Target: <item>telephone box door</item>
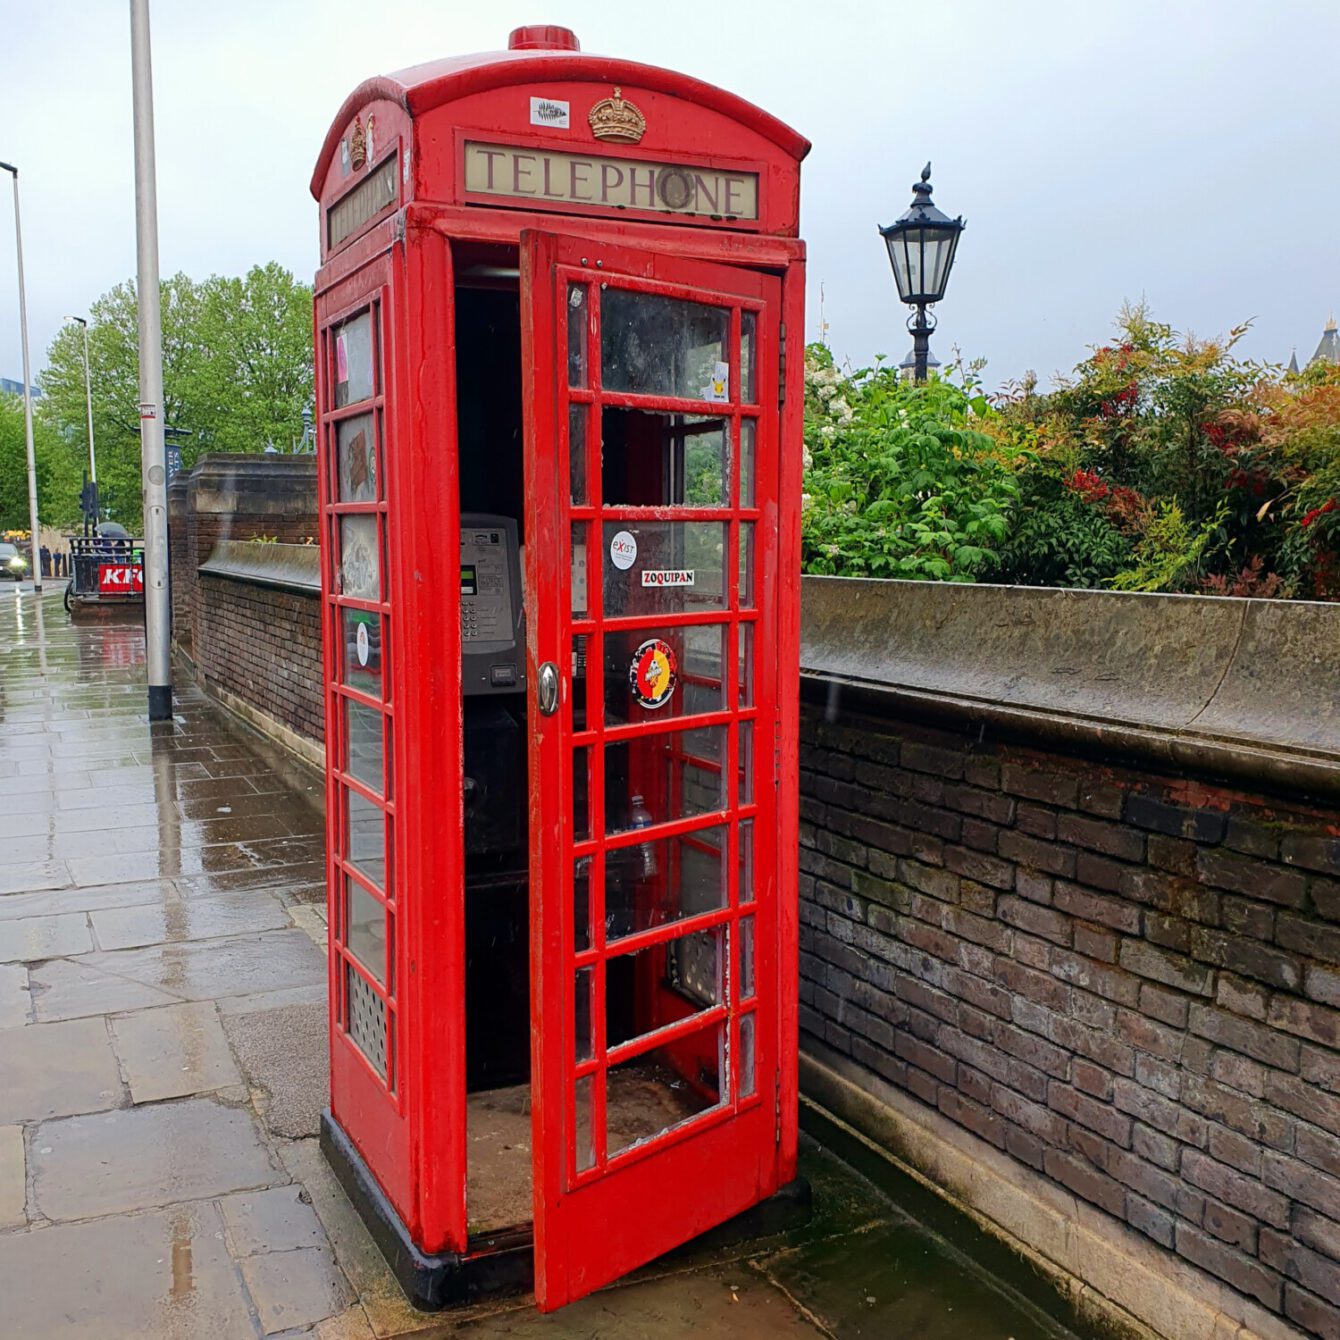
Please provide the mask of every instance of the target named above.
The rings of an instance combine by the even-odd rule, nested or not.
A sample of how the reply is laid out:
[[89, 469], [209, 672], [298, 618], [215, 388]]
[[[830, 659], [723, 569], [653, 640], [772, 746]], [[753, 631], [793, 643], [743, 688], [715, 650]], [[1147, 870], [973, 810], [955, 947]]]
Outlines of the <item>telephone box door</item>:
[[530, 759], [535, 1279], [538, 1304], [547, 1311], [590, 1292], [770, 1195], [778, 1186], [780, 1140], [777, 918], [777, 518], [780, 280], [758, 272], [528, 231], [521, 253], [526, 422], [526, 565], [529, 600]]

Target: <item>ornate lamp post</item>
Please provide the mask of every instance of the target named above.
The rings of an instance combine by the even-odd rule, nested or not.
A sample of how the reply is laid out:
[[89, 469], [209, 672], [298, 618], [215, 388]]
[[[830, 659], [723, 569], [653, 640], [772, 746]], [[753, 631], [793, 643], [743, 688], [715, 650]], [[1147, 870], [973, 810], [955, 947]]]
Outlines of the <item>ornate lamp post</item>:
[[901, 302], [918, 309], [907, 325], [915, 337], [912, 359], [915, 381], [926, 381], [930, 334], [936, 327], [935, 317], [927, 310], [943, 298], [960, 235], [966, 225], [963, 217], [951, 219], [933, 205], [929, 180], [932, 165], [928, 162], [913, 190], [914, 198], [911, 207], [893, 224], [879, 229], [886, 243]]

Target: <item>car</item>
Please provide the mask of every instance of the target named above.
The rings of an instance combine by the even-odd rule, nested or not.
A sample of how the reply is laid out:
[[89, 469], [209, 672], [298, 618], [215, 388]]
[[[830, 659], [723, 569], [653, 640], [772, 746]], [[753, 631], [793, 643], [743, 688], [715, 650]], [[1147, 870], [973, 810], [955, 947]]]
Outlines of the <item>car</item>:
[[14, 543], [0, 542], [0, 576], [8, 578], [17, 582], [23, 580], [27, 574], [28, 562]]

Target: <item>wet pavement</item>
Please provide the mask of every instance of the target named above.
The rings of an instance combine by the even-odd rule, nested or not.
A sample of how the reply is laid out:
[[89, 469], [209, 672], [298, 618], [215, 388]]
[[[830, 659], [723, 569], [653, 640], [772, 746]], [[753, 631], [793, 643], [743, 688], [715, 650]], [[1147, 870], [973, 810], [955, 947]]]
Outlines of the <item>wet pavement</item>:
[[803, 1231], [727, 1250], [689, 1249], [553, 1316], [541, 1317], [526, 1298], [465, 1314], [428, 1316], [411, 1310], [317, 1149], [317, 1121], [325, 1100], [325, 939], [319, 782], [185, 684], [177, 687], [175, 721], [150, 728], [145, 717], [143, 631], [133, 624], [72, 624], [51, 590], [39, 607], [30, 591], [0, 593], [0, 1333], [5, 1337], [176, 1340], [309, 1336], [337, 1340], [400, 1336], [698, 1337], [914, 1337], [918, 1340], [999, 1340], [1068, 1335], [1006, 1285], [982, 1273], [833, 1156], [807, 1146], [803, 1168], [815, 1187], [816, 1216]]

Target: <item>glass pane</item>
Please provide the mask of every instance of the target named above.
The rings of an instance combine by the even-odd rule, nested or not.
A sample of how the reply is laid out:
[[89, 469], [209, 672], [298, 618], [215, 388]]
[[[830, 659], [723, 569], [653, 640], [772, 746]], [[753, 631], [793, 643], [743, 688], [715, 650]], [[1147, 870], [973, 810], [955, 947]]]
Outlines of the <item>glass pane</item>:
[[756, 601], [754, 550], [754, 522], [741, 522], [740, 526], [739, 547], [740, 566], [739, 571], [739, 604], [741, 609], [752, 609]]
[[753, 723], [748, 721], [739, 723], [738, 747], [739, 805], [751, 804], [754, 797], [754, 732]]
[[588, 315], [587, 286], [579, 284], [570, 284], [568, 290], [567, 334], [568, 356], [568, 385], [574, 387], [585, 387], [587, 383], [587, 340], [589, 319]]
[[756, 490], [755, 480], [756, 466], [756, 435], [757, 423], [755, 419], [743, 418], [740, 425], [741, 442], [740, 451], [740, 489], [739, 506], [743, 508], [751, 508], [755, 506]]
[[338, 469], [338, 501], [343, 502], [376, 502], [378, 495], [378, 476], [372, 414], [366, 414], [337, 423], [336, 430]]
[[577, 970], [575, 975], [574, 1032], [575, 1061], [579, 1063], [591, 1059], [593, 1052], [593, 1043], [591, 1034], [592, 1014], [592, 987], [593, 971], [590, 967]]
[[728, 505], [730, 421], [717, 417], [702, 417], [605, 407], [601, 416], [602, 440], [601, 476], [602, 502], [604, 506], [678, 506], [719, 507]]
[[568, 442], [571, 503], [575, 505], [583, 505], [589, 502], [587, 480], [587, 435], [586, 430], [589, 408], [586, 404], [569, 404], [569, 433]]
[[384, 780], [382, 713], [350, 698], [343, 698], [345, 722], [345, 767], [350, 774], [381, 795], [386, 795]]
[[588, 526], [584, 523], [572, 523], [570, 530], [570, 557], [571, 611], [574, 618], [585, 618], [588, 614], [589, 593], [588, 588]]
[[741, 622], [738, 629], [738, 660], [737, 665], [739, 689], [738, 706], [745, 707], [753, 705], [755, 701], [754, 680], [754, 624]]
[[380, 564], [376, 517], [372, 515], [340, 516], [341, 588], [343, 595], [374, 602], [380, 600]]
[[678, 837], [648, 841], [634, 846], [610, 849], [606, 854], [605, 926], [607, 942], [727, 906], [722, 856], [725, 828], [720, 826]]
[[751, 916], [740, 920], [740, 1001], [747, 1001], [753, 998], [756, 993], [755, 952], [755, 919]]
[[754, 820], [742, 820], [739, 825], [738, 880], [738, 900], [740, 904], [750, 903], [755, 899], [754, 880], [753, 839]]
[[386, 862], [384, 815], [381, 809], [358, 793], [346, 788], [349, 832], [347, 860], [379, 888], [385, 888]]
[[374, 389], [371, 312], [365, 312], [345, 322], [335, 330], [335, 354], [334, 399], [336, 408], [340, 408], [372, 397]]
[[573, 903], [574, 921], [574, 951], [579, 952], [589, 949], [591, 945], [590, 916], [590, 874], [592, 862], [589, 856], [576, 859], [574, 867]]
[[387, 981], [387, 915], [385, 907], [355, 881], [346, 875], [346, 919], [345, 942], [347, 948], [379, 983], [385, 986]]
[[753, 1012], [740, 1018], [740, 1054], [739, 1059], [740, 1095], [741, 1099], [750, 1097], [754, 1094], [756, 1085], [755, 1068], [756, 1040], [755, 1036], [756, 1016]]
[[[725, 927], [717, 926], [606, 960], [606, 1048], [615, 1048], [724, 1001]], [[654, 995], [637, 987], [650, 979], [667, 987]]]
[[580, 842], [590, 837], [588, 770], [590, 751], [587, 746], [580, 746], [573, 749], [572, 811], [573, 823], [573, 840]]
[[579, 1173], [595, 1166], [593, 1106], [596, 1076], [592, 1075], [577, 1079], [575, 1087], [576, 1110], [575, 1119], [576, 1168]]
[[579, 731], [586, 729], [588, 721], [588, 651], [589, 639], [587, 635], [573, 636], [572, 643], [571, 664], [573, 709], [573, 729]]
[[375, 613], [343, 607], [340, 611], [343, 649], [343, 681], [346, 685], [370, 696], [381, 698], [383, 676], [381, 618]]
[[725, 1025], [717, 1023], [609, 1069], [607, 1076], [606, 1122], [608, 1156], [645, 1142], [723, 1104], [720, 1077], [726, 1068]]
[[728, 370], [729, 310], [658, 295], [605, 287], [601, 294], [601, 359], [603, 387], [610, 391], [658, 394], [713, 401], [729, 399]]
[[660, 630], [644, 629], [607, 633], [604, 639], [605, 657], [604, 672], [605, 718], [608, 724], [671, 718], [725, 709], [723, 667], [728, 625], [690, 625]]
[[672, 732], [605, 745], [605, 833], [613, 834], [719, 810], [725, 807], [720, 764], [712, 760], [711, 752], [724, 747], [725, 725], [684, 732]]
[[715, 522], [616, 521], [603, 523], [603, 577], [604, 612], [607, 617], [660, 614], [725, 608], [725, 588], [723, 563], [727, 534], [725, 525]]
[[741, 398], [744, 403], [751, 404], [757, 403], [756, 380], [757, 335], [756, 330], [757, 319], [756, 314], [750, 311], [741, 311]]

